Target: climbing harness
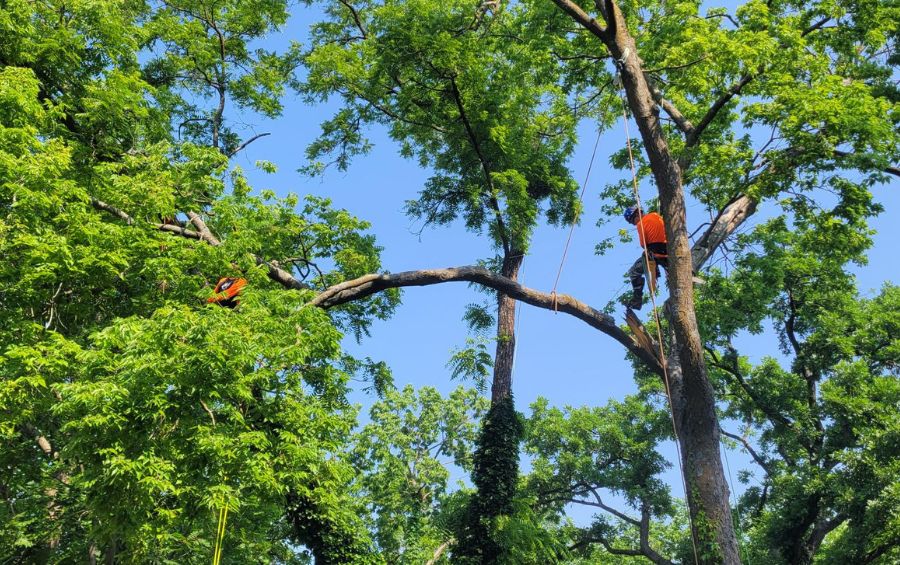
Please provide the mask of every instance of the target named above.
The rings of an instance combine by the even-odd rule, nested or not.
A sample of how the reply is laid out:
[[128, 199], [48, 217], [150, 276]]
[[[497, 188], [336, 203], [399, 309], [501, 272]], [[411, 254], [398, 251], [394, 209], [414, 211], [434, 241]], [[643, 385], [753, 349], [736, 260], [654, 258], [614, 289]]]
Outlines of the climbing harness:
[[[656, 302], [655, 281], [652, 285], [648, 285], [656, 324], [660, 363], [663, 371], [665, 390], [669, 405], [669, 409], [679, 466], [686, 500], [689, 495], [688, 485], [685, 477], [681, 450], [680, 439], [675, 418], [667, 367], [667, 363], [663, 346], [663, 342], [659, 312]], [[643, 232], [641, 205], [629, 129], [626, 102], [622, 99], [623, 119], [630, 165], [632, 174], [632, 181], [638, 217], [638, 224]], [[695, 564], [699, 563], [698, 551], [692, 530], [691, 539]], [[650, 253], [645, 244], [644, 249], [645, 262], [650, 265]], [[693, 531], [693, 519], [688, 510], [688, 516]], [[642, 233], [642, 238], [646, 243], [646, 234]]]
[[227, 308], [235, 308], [239, 303], [239, 295], [247, 284], [247, 280], [243, 278], [225, 277], [220, 278], [214, 290], [214, 295], [207, 299], [207, 303], [214, 303]]

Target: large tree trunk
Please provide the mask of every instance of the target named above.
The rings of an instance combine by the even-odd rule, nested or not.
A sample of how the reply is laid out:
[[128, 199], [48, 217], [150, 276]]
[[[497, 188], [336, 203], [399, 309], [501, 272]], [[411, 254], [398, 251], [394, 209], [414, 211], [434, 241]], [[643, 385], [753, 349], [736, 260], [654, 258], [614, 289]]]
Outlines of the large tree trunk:
[[670, 296], [667, 312], [674, 338], [670, 359], [672, 410], [681, 448], [688, 503], [692, 519], [692, 532], [699, 562], [735, 564], [740, 562], [729, 503], [729, 493], [719, 454], [719, 429], [712, 386], [708, 378], [693, 302], [693, 264], [687, 228], [681, 168], [671, 153], [659, 120], [659, 108], [645, 79], [634, 39], [628, 31], [625, 19], [614, 0], [599, 0], [595, 3], [607, 25], [604, 27], [571, 0], [553, 0], [560, 8], [601, 40], [617, 62], [628, 103], [639, 129], [659, 192], [662, 214], [665, 219], [669, 253], [668, 285]]
[[683, 469], [688, 490], [687, 497], [693, 524], [693, 533], [700, 561], [708, 563], [740, 563], [738, 547], [733, 527], [728, 488], [720, 458], [719, 431], [713, 389], [708, 377], [703, 348], [696, 319], [693, 295], [693, 263], [686, 221], [685, 202], [681, 171], [670, 151], [659, 120], [659, 111], [643, 73], [634, 40], [630, 35], [618, 7], [611, 0], [608, 5], [612, 39], [607, 45], [613, 57], [620, 61], [620, 69], [629, 104], [640, 131], [658, 189], [662, 214], [665, 219], [669, 258], [667, 282], [670, 294], [668, 316], [674, 336], [674, 349], [670, 355], [678, 361], [670, 366], [679, 370], [677, 386], [672, 387], [672, 407], [682, 451]]
[[[511, 395], [512, 385], [512, 376], [515, 347], [515, 331], [516, 301], [505, 293], [498, 292], [497, 337], [492, 386], [492, 405]], [[505, 257], [501, 269], [500, 275], [512, 281], [517, 281], [518, 273], [523, 261], [524, 254], [515, 250]]]
[[[503, 548], [492, 536], [492, 523], [496, 517], [512, 512], [519, 472], [518, 468], [519, 450], [523, 431], [515, 411], [512, 390], [512, 377], [515, 348], [515, 329], [516, 301], [504, 292], [498, 292], [497, 341], [494, 363], [491, 407], [484, 419], [473, 458], [472, 480], [478, 491], [470, 502], [465, 524], [458, 534], [461, 542], [455, 556], [456, 560], [465, 563], [496, 563], [502, 560]], [[501, 276], [515, 282], [525, 254], [518, 251], [506, 252], [501, 269]]]

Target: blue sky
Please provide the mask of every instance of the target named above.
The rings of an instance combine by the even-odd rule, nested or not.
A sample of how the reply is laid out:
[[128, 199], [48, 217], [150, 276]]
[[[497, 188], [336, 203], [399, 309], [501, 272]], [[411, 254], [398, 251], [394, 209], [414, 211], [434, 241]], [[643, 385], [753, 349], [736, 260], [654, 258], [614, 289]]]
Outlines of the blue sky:
[[[347, 172], [330, 169], [321, 178], [308, 178], [295, 171], [304, 164], [304, 149], [318, 134], [318, 124], [334, 111], [334, 105], [307, 106], [294, 94], [286, 96], [284, 116], [274, 121], [250, 116], [243, 120], [255, 124], [247, 134], [270, 131], [271, 135], [257, 140], [232, 161], [246, 170], [256, 189], [271, 188], [281, 195], [291, 192], [331, 197], [335, 204], [370, 222], [380, 245], [384, 247], [383, 266], [390, 271], [469, 265], [491, 255], [490, 242], [457, 226], [424, 229], [403, 213], [403, 202], [416, 196], [430, 172], [399, 156], [397, 145], [378, 127], [369, 132], [374, 147], [370, 154], [356, 158]], [[637, 391], [622, 346], [574, 318], [525, 305], [520, 308], [517, 336], [518, 347], [514, 375], [514, 391], [518, 409], [522, 411], [539, 396], [547, 397], [552, 405], [599, 406]], [[350, 338], [345, 340], [348, 351], [389, 363], [397, 385], [433, 386], [445, 392], [455, 388], [446, 365], [454, 348], [463, 346], [469, 333], [461, 318], [466, 304], [489, 298], [460, 282], [406, 290], [394, 318], [373, 325], [372, 336], [357, 344]], [[594, 225], [600, 214], [599, 192], [603, 185], [621, 177], [609, 167], [609, 154], [623, 146], [624, 135], [621, 122], [602, 136], [585, 198], [585, 212], [580, 226], [576, 227], [558, 289], [600, 309], [626, 287], [623, 274], [640, 253], [636, 243], [621, 244], [602, 257], [594, 254], [595, 243], [614, 234], [625, 224], [613, 222], [599, 229]], [[895, 178], [890, 184], [877, 187], [874, 194], [886, 211], [871, 224], [878, 233], [868, 266], [857, 269], [859, 287], [864, 294], [872, 295], [887, 281], [897, 282], [897, 240], [900, 235], [900, 224], [894, 219], [900, 212], [900, 185]], [[521, 283], [549, 293], [555, 280], [568, 230], [544, 227], [537, 230], [522, 270]], [[735, 342], [740, 352], [756, 360], [768, 355], [778, 356], [777, 340], [771, 331], [759, 336], [744, 335]], [[596, 131], [591, 124], [583, 124], [580, 130], [582, 141], [569, 163], [574, 177], [581, 183], [587, 169]], [[313, 15], [308, 8], [294, 7], [298, 12], [281, 35], [265, 43], [273, 47], [293, 39], [305, 42], [305, 27]], [[689, 227], [691, 231], [709, 218], [701, 205], [688, 207]], [[739, 452], [728, 453], [732, 476], [749, 464], [748, 457]], [[253, 167], [257, 159], [273, 162], [280, 168], [275, 175], [264, 174]], [[666, 476], [678, 496], [682, 489], [676, 468]], [[641, 188], [642, 200], [655, 196], [655, 187], [646, 182]], [[353, 397], [365, 405], [371, 399], [360, 393]], [[621, 320], [623, 312], [620, 306], [615, 315]]]

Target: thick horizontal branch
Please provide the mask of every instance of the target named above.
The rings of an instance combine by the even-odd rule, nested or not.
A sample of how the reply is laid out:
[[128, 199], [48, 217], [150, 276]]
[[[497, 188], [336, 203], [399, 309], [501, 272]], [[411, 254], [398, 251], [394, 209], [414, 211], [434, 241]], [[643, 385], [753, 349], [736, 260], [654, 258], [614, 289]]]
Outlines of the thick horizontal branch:
[[[525, 287], [512, 280], [480, 267], [465, 266], [453, 268], [411, 271], [393, 274], [371, 274], [332, 286], [313, 298], [310, 304], [326, 309], [360, 299], [388, 289], [412, 286], [426, 286], [450, 282], [470, 282], [491, 288], [530, 305], [571, 315], [615, 339], [658, 374], [662, 374], [662, 362], [658, 357], [655, 342], [651, 348], [641, 344], [617, 325], [612, 317], [589, 306], [570, 296], [546, 293]], [[693, 249], [694, 271], [698, 270], [721, 243], [737, 229], [755, 210], [756, 201], [747, 196], [741, 196], [724, 209]], [[200, 240], [217, 247], [220, 243], [197, 213], [190, 213], [189, 218], [198, 231], [189, 230], [175, 224], [151, 224], [157, 229], [183, 237]], [[257, 264], [266, 266], [270, 278], [286, 288], [300, 290], [309, 288], [286, 271], [260, 257], [255, 257]], [[96, 208], [119, 218], [132, 226], [135, 222], [132, 217], [115, 207], [93, 198], [90, 203]]]
[[519, 301], [538, 307], [562, 312], [573, 316], [613, 338], [646, 363], [657, 373], [662, 373], [661, 364], [653, 353], [640, 347], [637, 342], [617, 325], [612, 317], [589, 306], [568, 295], [556, 295], [535, 290], [481, 267], [473, 266], [465, 266], [440, 269], [417, 270], [391, 274], [371, 274], [333, 286], [316, 296], [309, 304], [318, 307], [329, 308], [357, 300], [388, 289], [415, 286], [426, 286], [451, 282], [470, 282], [493, 289]]

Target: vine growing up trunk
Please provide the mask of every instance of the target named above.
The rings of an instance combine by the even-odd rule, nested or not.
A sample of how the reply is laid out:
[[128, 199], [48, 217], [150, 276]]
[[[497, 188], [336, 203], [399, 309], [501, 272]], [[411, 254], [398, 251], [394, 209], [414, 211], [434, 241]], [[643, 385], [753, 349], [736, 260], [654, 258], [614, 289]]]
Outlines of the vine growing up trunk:
[[459, 537], [460, 541], [455, 557], [462, 562], [481, 563], [496, 563], [503, 554], [503, 547], [498, 543], [493, 534], [494, 521], [498, 516], [512, 514], [518, 476], [519, 447], [524, 429], [515, 410], [513, 396], [509, 393], [493, 403], [483, 422], [474, 459], [474, 467], [472, 478], [477, 490], [469, 504]]
[[[498, 291], [497, 332], [497, 343], [494, 362], [491, 402], [491, 407], [483, 422], [474, 457], [474, 468], [472, 478], [477, 490], [469, 505], [460, 538], [463, 542], [458, 553], [465, 559], [486, 563], [496, 562], [503, 550], [492, 535], [492, 523], [497, 516], [512, 513], [512, 505], [519, 474], [518, 464], [520, 444], [523, 438], [523, 427], [516, 414], [512, 391], [512, 385], [516, 340], [515, 332], [516, 310], [516, 300], [504, 293]], [[507, 254], [501, 267], [501, 276], [515, 282], [525, 254], [515, 251]]]

